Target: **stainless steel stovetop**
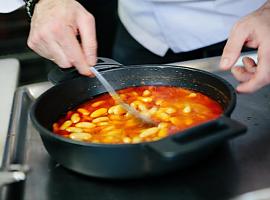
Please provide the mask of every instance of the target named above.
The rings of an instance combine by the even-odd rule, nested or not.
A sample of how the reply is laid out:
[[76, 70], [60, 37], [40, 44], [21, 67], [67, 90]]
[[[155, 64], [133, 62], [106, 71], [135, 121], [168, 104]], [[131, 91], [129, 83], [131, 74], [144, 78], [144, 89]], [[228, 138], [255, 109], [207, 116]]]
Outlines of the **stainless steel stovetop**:
[[[33, 127], [28, 116], [28, 112], [32, 102], [42, 93], [53, 85], [48, 82], [30, 85], [18, 88], [15, 96], [12, 117], [8, 134], [8, 138], [4, 156], [4, 160], [1, 166], [6, 169], [12, 164], [28, 165], [31, 169], [27, 176], [26, 181], [12, 184], [1, 189], [1, 199], [20, 199], [24, 200], [33, 199], [43, 200], [66, 199], [100, 199], [104, 200], [117, 199], [121, 200], [126, 199], [134, 200], [141, 199], [153, 200], [162, 199], [216, 199], [228, 199], [236, 195], [261, 188], [265, 188], [270, 186], [270, 149], [269, 145], [270, 137], [270, 87], [267, 87], [253, 94], [245, 95], [238, 95], [238, 100], [236, 108], [233, 113], [232, 117], [248, 126], [248, 132], [244, 135], [233, 140], [221, 147], [212, 155], [203, 161], [189, 168], [159, 177], [148, 179], [144, 179], [124, 181], [114, 181], [102, 180], [83, 176], [65, 169], [50, 158], [44, 147], [38, 134]], [[179, 63], [175, 65], [183, 65], [201, 68], [215, 73], [226, 79], [235, 86], [237, 84], [229, 72], [220, 72], [216, 71], [219, 58], [214, 58]]]

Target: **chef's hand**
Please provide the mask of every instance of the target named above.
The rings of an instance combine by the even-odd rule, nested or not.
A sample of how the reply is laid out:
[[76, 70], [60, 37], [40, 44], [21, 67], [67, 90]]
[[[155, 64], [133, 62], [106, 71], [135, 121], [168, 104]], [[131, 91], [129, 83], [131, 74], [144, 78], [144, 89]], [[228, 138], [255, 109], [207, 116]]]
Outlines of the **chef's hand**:
[[[32, 19], [30, 32], [27, 43], [29, 47], [40, 55], [55, 62], [58, 65], [63, 68], [67, 68], [73, 66], [75, 66], [81, 74], [90, 75], [89, 66], [92, 66], [96, 64], [96, 54], [97, 46], [95, 28], [95, 22], [94, 17], [75, 0], [40, 0], [35, 7]], [[81, 42], [78, 41], [77, 36], [80, 37]]]
[[[270, 0], [268, 0], [266, 4], [256, 11], [240, 20], [233, 28], [231, 32], [226, 45], [223, 51], [220, 67], [225, 70], [231, 69], [233, 75], [240, 83], [236, 89], [239, 92], [247, 93], [255, 91], [270, 83]], [[256, 64], [251, 58], [245, 57], [243, 60], [244, 66], [243, 68], [234, 66], [240, 55], [241, 50], [244, 45], [248, 47], [254, 48], [258, 48], [258, 63]]]

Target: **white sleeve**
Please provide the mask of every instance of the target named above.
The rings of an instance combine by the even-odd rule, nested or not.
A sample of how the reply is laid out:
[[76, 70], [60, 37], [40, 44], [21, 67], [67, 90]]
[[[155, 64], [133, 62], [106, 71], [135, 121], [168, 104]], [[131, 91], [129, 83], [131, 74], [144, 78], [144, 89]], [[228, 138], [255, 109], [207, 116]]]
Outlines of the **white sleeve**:
[[22, 0], [0, 0], [0, 13], [8, 13], [13, 11], [19, 8], [24, 5], [24, 1]]

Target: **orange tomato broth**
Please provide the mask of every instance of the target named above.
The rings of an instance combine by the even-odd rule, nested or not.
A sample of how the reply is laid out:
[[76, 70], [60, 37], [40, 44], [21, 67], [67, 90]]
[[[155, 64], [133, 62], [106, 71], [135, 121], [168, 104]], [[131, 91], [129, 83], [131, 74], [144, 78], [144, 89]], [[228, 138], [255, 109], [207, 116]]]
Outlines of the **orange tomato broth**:
[[[70, 138], [75, 140], [94, 143], [100, 143], [115, 144], [130, 143], [149, 142], [161, 139], [169, 135], [174, 134], [183, 130], [214, 119], [218, 117], [222, 114], [223, 110], [220, 104], [215, 101], [204, 94], [183, 88], [167, 86], [141, 86], [137, 87], [131, 87], [124, 89], [118, 90], [118, 94], [120, 95], [124, 102], [132, 106], [143, 114], [150, 116], [152, 120], [156, 122], [158, 126], [152, 127], [143, 123], [128, 113], [120, 106], [116, 106], [115, 102], [108, 93], [97, 96], [78, 106], [75, 109], [68, 111], [66, 115], [53, 124], [53, 132], [64, 137]], [[97, 115], [93, 114], [96, 110]]]

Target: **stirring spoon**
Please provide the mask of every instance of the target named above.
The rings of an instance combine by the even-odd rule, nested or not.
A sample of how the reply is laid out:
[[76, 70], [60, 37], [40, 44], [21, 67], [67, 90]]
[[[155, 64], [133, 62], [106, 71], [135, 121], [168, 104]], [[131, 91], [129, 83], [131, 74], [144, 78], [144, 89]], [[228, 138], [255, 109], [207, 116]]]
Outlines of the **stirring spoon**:
[[156, 123], [151, 119], [147, 116], [142, 114], [135, 109], [124, 102], [121, 98], [116, 92], [110, 84], [103, 76], [103, 75], [98, 72], [94, 67], [90, 67], [90, 70], [96, 77], [104, 87], [114, 100], [120, 105], [128, 112], [138, 119], [139, 119], [143, 122], [147, 124], [154, 125], [156, 125]]

